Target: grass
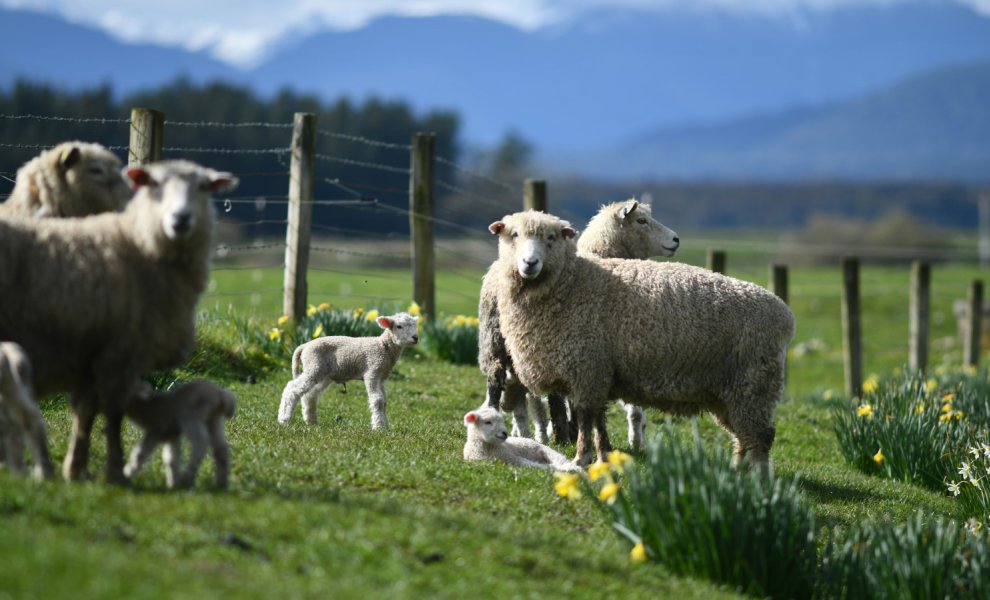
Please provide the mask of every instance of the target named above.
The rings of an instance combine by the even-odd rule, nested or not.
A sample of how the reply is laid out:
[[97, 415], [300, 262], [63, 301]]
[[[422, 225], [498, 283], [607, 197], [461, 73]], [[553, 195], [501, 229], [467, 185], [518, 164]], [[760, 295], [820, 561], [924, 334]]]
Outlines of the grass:
[[[68, 485], [58, 481], [39, 484], [0, 473], [0, 565], [0, 598], [63, 597], [335, 597], [407, 598], [512, 597], [737, 597], [734, 589], [670, 573], [662, 564], [631, 564], [627, 548], [592, 506], [556, 497], [550, 474], [495, 464], [465, 464], [460, 456], [464, 438], [461, 415], [483, 402], [484, 379], [476, 367], [439, 362], [421, 349], [405, 354], [388, 384], [390, 430], [371, 433], [364, 386], [355, 381], [344, 396], [336, 385], [320, 400], [320, 424], [277, 426], [275, 416], [289, 366], [257, 351], [257, 340], [277, 319], [278, 296], [263, 295], [259, 305], [235, 291], [281, 285], [274, 272], [216, 271], [211, 295], [204, 298], [198, 350], [189, 364], [161, 378], [211, 377], [239, 395], [238, 415], [227, 426], [235, 457], [230, 492], [209, 491], [213, 465], [207, 460], [196, 491], [166, 492], [159, 458], [152, 461], [128, 490], [110, 487], [100, 481]], [[790, 358], [788, 399], [779, 406], [773, 459], [778, 476], [799, 479], [799, 488], [814, 512], [820, 536], [873, 518], [905, 523], [918, 512], [963, 522], [965, 510], [943, 492], [860, 473], [844, 461], [831, 426], [834, 401], [821, 400], [821, 390], [842, 388], [838, 268], [808, 268], [791, 272], [791, 301], [799, 322], [795, 343], [814, 347]], [[907, 361], [907, 268], [864, 266], [863, 275], [865, 372], [887, 374]], [[405, 307], [411, 288], [407, 272], [374, 272], [382, 277], [363, 288], [351, 276], [322, 272], [311, 277], [311, 301], [371, 308]], [[960, 361], [959, 347], [938, 340], [956, 334], [950, 304], [980, 272], [969, 267], [937, 266], [933, 269], [932, 362]], [[476, 277], [446, 274], [437, 283], [441, 315], [475, 314], [480, 273]], [[49, 399], [43, 405], [54, 459], [63, 459], [71, 423], [64, 401]], [[613, 442], [625, 449], [625, 413], [612, 409], [607, 420]], [[734, 264], [730, 255], [729, 273], [764, 283], [767, 269]], [[699, 420], [700, 434], [714, 445], [725, 441], [708, 417]], [[100, 473], [105, 451], [101, 435], [95, 436], [93, 470]], [[657, 431], [664, 417], [649, 412], [648, 434]], [[129, 424], [125, 429], [125, 446], [134, 445], [138, 434]], [[321, 292], [340, 292], [346, 282], [351, 290], [338, 298]], [[690, 421], [675, 425], [687, 431]]]

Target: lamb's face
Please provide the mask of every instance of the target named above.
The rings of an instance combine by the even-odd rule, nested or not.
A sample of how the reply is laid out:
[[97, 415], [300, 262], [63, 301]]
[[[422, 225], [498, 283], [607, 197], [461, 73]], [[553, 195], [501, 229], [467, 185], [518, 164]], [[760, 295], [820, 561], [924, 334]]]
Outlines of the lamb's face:
[[237, 188], [238, 180], [232, 174], [202, 167], [187, 161], [169, 161], [138, 167], [128, 167], [125, 172], [135, 188], [150, 196], [160, 206], [161, 224], [165, 236], [170, 239], [179, 239], [190, 236], [200, 228], [212, 222], [211, 216], [213, 209], [211, 203], [212, 194]]
[[480, 437], [485, 443], [492, 444], [499, 444], [504, 442], [509, 436], [503, 419], [497, 410], [486, 407], [467, 413], [464, 418], [464, 424], [469, 430], [469, 437], [474, 436]]
[[389, 331], [397, 344], [404, 347], [416, 345], [419, 340], [417, 325], [418, 317], [403, 312], [390, 316], [380, 316], [377, 320], [378, 325], [384, 329]]
[[679, 247], [679, 238], [676, 232], [670, 229], [652, 217], [650, 206], [640, 203], [635, 200], [630, 200], [623, 203], [612, 211], [612, 216], [614, 223], [618, 228], [618, 235], [628, 240], [622, 245], [635, 255], [623, 258], [636, 258], [643, 259], [653, 256], [673, 256]]
[[575, 236], [576, 232], [567, 222], [547, 214], [530, 211], [507, 216], [489, 226], [489, 230], [494, 234], [499, 235], [499, 259], [511, 258], [516, 271], [523, 280], [531, 281], [539, 278], [551, 257], [562, 253], [569, 239]]
[[[132, 191], [121, 171], [121, 161], [117, 156], [99, 144], [76, 142], [69, 142], [54, 148], [59, 154], [59, 163], [68, 186], [83, 203], [77, 208], [87, 210], [86, 214], [122, 210], [131, 198]], [[64, 216], [85, 216], [84, 213]]]

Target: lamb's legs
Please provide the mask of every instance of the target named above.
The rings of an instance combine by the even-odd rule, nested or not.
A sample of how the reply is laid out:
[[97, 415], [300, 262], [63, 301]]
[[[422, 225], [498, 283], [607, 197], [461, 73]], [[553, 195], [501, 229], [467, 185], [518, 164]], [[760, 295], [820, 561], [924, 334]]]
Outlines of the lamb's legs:
[[562, 445], [569, 443], [571, 439], [567, 415], [566, 399], [560, 394], [553, 393], [548, 396], [548, 404], [553, 432], [553, 440], [555, 444]]
[[89, 456], [92, 427], [96, 416], [95, 399], [91, 394], [73, 394], [69, 395], [72, 411], [72, 430], [68, 450], [63, 465], [63, 477], [68, 481], [77, 481], [88, 477], [87, 468]]
[[506, 382], [503, 392], [502, 404], [503, 410], [512, 412], [513, 416], [513, 423], [511, 435], [517, 437], [524, 437], [528, 438], [532, 437], [529, 428], [526, 400], [527, 392], [526, 388], [516, 380]]
[[323, 392], [329, 385], [330, 381], [323, 381], [305, 380], [300, 383], [305, 390], [302, 394], [302, 410], [304, 421], [310, 424], [317, 424], [318, 420], [317, 408], [319, 399]]
[[131, 479], [144, 465], [151, 456], [159, 444], [159, 440], [153, 435], [149, 434], [145, 434], [129, 455], [129, 459], [124, 468], [124, 475]]
[[526, 405], [534, 424], [535, 434], [535, 440], [543, 444], [547, 443], [548, 439], [547, 428], [547, 415], [540, 397], [531, 393], [527, 393], [526, 400]]
[[643, 449], [645, 433], [645, 410], [641, 407], [626, 403], [623, 404], [627, 416], [628, 428], [628, 441], [632, 450], [637, 452]]
[[190, 441], [190, 453], [188, 462], [179, 482], [179, 485], [183, 487], [193, 487], [201, 464], [209, 449], [209, 434], [205, 425], [201, 422], [189, 424], [183, 428], [183, 432]]
[[278, 413], [278, 422], [283, 424], [290, 421], [294, 410], [300, 399], [301, 394], [298, 389], [300, 380], [297, 378], [289, 381], [284, 388]]
[[368, 395], [369, 406], [371, 413], [371, 426], [372, 430], [386, 429], [388, 427], [387, 408], [387, 399], [384, 385], [384, 381], [369, 376], [364, 380]]
[[222, 418], [218, 416], [213, 418], [210, 424], [210, 435], [212, 443], [215, 471], [215, 476], [216, 486], [220, 489], [227, 489], [231, 462], [231, 453], [229, 444], [226, 437], [224, 423]]

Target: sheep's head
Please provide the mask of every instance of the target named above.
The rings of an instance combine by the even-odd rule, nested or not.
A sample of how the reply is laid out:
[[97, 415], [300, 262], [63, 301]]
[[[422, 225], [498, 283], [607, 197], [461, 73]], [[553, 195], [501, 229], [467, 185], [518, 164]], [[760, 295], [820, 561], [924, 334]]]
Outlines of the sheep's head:
[[579, 251], [608, 258], [643, 259], [653, 256], [673, 256], [680, 245], [678, 234], [653, 218], [650, 206], [631, 199], [626, 201], [614, 203], [605, 206], [592, 218], [578, 243]]
[[404, 312], [401, 312], [391, 316], [379, 316], [376, 323], [385, 330], [389, 331], [396, 343], [400, 346], [412, 346], [417, 344], [419, 340], [417, 325], [418, 317]]
[[68, 217], [122, 210], [133, 195], [126, 179], [121, 174], [121, 160], [105, 147], [99, 144], [74, 141], [60, 144], [51, 150], [53, 160], [75, 202], [61, 207], [65, 214], [55, 215]]
[[124, 172], [137, 192], [142, 192], [160, 206], [161, 228], [168, 239], [182, 239], [205, 227], [211, 227], [213, 210], [211, 203], [212, 194], [232, 190], [238, 185], [238, 179], [230, 173], [209, 169], [188, 161], [166, 161], [142, 166], [127, 167]]
[[464, 417], [464, 423], [469, 432], [469, 437], [476, 436], [481, 438], [485, 443], [492, 444], [499, 444], [505, 441], [509, 437], [506, 428], [504, 421], [500, 413], [495, 409], [488, 407], [483, 407], [467, 413]]
[[564, 253], [573, 249], [569, 240], [576, 235], [576, 231], [565, 221], [551, 215], [534, 211], [528, 211], [507, 216], [489, 226], [489, 232], [499, 236], [499, 260], [511, 259], [514, 267], [520, 278], [526, 281], [532, 281], [539, 278], [548, 262], [561, 261]]

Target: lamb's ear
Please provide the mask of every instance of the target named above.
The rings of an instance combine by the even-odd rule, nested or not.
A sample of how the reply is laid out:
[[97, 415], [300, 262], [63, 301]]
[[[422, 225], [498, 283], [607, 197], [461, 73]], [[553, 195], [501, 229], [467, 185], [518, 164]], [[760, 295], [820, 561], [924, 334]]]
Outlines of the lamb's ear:
[[76, 145], [63, 150], [59, 158], [59, 163], [62, 169], [66, 171], [73, 167], [72, 166], [78, 162], [81, 157], [81, 151]]
[[464, 418], [464, 422], [465, 426], [475, 423], [477, 419], [477, 414], [473, 412], [468, 412]]
[[222, 172], [214, 171], [210, 173], [210, 184], [209, 186], [211, 193], [220, 193], [234, 190], [239, 185], [239, 178], [228, 172]]
[[376, 320], [377, 324], [383, 329], [391, 329], [393, 325], [393, 320], [386, 316], [379, 316]]
[[495, 235], [499, 235], [505, 228], [505, 224], [501, 221], [497, 221], [492, 223], [488, 228], [491, 233]]
[[635, 200], [631, 199], [624, 204], [618, 213], [619, 218], [623, 220], [625, 219], [638, 208], [639, 203]]
[[564, 226], [561, 230], [562, 236], [566, 239], [571, 239], [577, 235], [577, 231], [573, 228], [569, 226]]
[[149, 172], [141, 166], [128, 166], [123, 169], [123, 174], [130, 182], [131, 188], [135, 190], [143, 186], [151, 186], [154, 182]]

